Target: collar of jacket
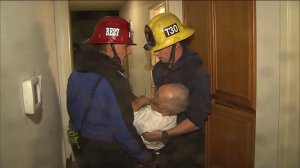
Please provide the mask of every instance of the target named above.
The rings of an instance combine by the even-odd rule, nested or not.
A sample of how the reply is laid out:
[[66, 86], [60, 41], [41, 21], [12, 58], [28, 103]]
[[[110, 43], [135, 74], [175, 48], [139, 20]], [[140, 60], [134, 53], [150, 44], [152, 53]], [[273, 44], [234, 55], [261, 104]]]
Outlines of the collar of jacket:
[[76, 64], [76, 70], [83, 72], [92, 72], [96, 70], [97, 69], [102, 68], [106, 70], [114, 70], [123, 72], [123, 70], [120, 64], [117, 65], [109, 56], [99, 52], [91, 50], [92, 51], [85, 51], [83, 54], [82, 52], [77, 55]]
[[175, 64], [172, 70], [173, 71], [175, 71], [180, 68], [184, 65], [186, 61], [193, 60], [197, 60], [201, 62], [202, 62], [202, 60], [198, 54], [196, 53], [198, 52], [192, 51], [192, 50], [188, 48], [187, 44], [181, 43], [183, 49], [182, 54], [182, 55]]
[[[181, 43], [181, 44], [183, 48], [182, 56], [180, 57], [171, 70], [171, 71], [175, 71], [181, 68], [184, 64], [190, 60], [196, 60], [202, 62], [202, 60], [200, 56], [195, 52], [188, 48], [187, 44], [183, 43]], [[167, 69], [168, 69], [168, 64], [166, 63], [164, 63], [158, 62], [161, 63], [164, 68]]]

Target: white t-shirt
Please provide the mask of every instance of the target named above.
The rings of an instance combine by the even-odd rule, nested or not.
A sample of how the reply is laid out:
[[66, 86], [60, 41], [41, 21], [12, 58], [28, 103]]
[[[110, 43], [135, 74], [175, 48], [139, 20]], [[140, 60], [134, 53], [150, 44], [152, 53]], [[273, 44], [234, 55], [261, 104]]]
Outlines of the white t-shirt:
[[141, 135], [143, 141], [147, 148], [155, 150], [158, 150], [165, 146], [164, 145], [161, 141], [156, 141], [150, 142], [145, 140], [142, 136], [145, 132], [149, 131], [162, 130], [167, 130], [176, 126], [176, 115], [168, 116], [164, 116], [161, 114], [153, 110], [152, 109], [150, 105], [147, 106], [142, 108], [134, 113], [134, 122], [133, 124], [137, 130], [138, 134]]

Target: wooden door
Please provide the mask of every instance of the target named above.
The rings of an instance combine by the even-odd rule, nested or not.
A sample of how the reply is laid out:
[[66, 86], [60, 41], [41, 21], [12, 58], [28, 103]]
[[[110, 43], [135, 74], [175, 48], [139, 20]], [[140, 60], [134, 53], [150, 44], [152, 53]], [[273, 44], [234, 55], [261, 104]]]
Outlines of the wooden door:
[[255, 1], [183, 1], [184, 20], [184, 24], [195, 29], [196, 33], [189, 43], [190, 47], [198, 52], [203, 58], [206, 66], [211, 76], [212, 90], [211, 88], [212, 98], [212, 113], [209, 117], [206, 126], [206, 167], [213, 168], [252, 168], [254, 165], [255, 124], [256, 68], [255, 61], [256, 55], [255, 40]]

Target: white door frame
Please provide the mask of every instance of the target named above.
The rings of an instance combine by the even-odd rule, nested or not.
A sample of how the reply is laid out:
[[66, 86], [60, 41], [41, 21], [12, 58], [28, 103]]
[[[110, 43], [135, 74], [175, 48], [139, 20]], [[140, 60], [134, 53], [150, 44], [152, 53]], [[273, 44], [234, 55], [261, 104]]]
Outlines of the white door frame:
[[56, 42], [58, 67], [59, 91], [59, 100], [62, 119], [63, 132], [62, 133], [62, 153], [64, 166], [65, 168], [65, 163], [66, 159], [72, 152], [71, 147], [68, 141], [67, 133], [69, 117], [68, 116], [66, 104], [66, 94], [68, 78], [72, 70], [72, 59], [71, 40], [69, 12], [69, 6], [68, 1], [54, 1], [55, 26], [56, 34]]

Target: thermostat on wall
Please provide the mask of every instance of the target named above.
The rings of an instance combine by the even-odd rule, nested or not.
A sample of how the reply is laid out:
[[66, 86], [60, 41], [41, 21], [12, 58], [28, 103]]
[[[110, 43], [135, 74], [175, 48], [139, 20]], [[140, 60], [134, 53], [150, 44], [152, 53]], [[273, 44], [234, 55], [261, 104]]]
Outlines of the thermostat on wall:
[[22, 85], [23, 95], [23, 99], [25, 114], [34, 114], [40, 110], [41, 110], [42, 106], [42, 98], [41, 83], [42, 77], [41, 75], [39, 76], [35, 76], [32, 78], [25, 81], [23, 81]]

